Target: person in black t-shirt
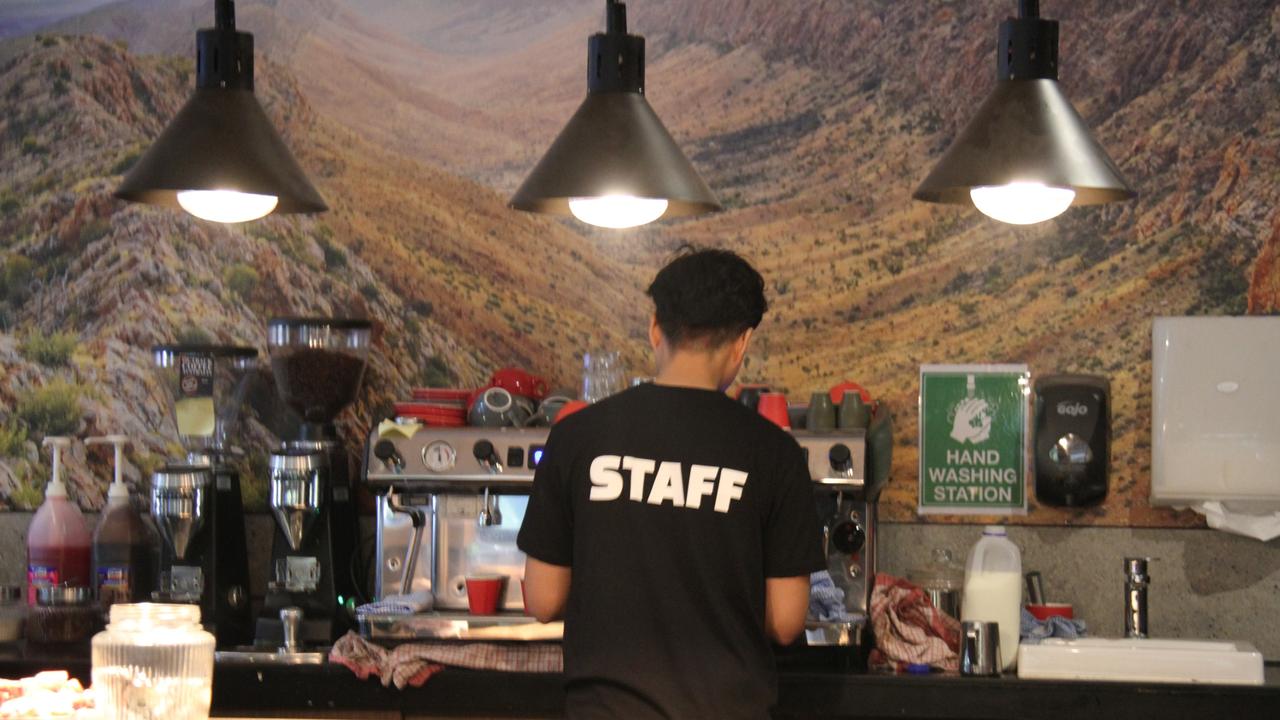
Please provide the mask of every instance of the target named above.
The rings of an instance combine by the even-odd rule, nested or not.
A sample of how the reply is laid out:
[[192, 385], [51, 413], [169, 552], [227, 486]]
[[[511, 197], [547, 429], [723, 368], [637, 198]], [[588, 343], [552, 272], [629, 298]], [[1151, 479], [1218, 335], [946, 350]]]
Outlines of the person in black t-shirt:
[[790, 435], [725, 395], [766, 308], [762, 278], [745, 260], [726, 250], [685, 252], [660, 271], [647, 291], [656, 305], [649, 332], [657, 363], [657, 379], [615, 395], [564, 419], [553, 428], [536, 474], [518, 545], [526, 554], [525, 585], [527, 609], [543, 623], [563, 616], [567, 715], [572, 718], [764, 718], [777, 697], [776, 671], [769, 641], [789, 645], [802, 631], [808, 603], [810, 573], [824, 568], [820, 531], [804, 454]]

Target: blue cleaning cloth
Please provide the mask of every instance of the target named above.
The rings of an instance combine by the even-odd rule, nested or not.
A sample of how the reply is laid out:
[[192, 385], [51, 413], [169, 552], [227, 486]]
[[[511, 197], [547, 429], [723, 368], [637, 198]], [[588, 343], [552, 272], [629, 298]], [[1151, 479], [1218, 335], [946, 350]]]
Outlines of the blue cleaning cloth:
[[1059, 616], [1054, 616], [1042, 621], [1036, 618], [1024, 607], [1021, 611], [1021, 624], [1020, 628], [1021, 644], [1039, 644], [1043, 639], [1051, 637], [1072, 640], [1082, 637], [1088, 633], [1085, 621], [1077, 619], [1069, 619]]
[[845, 600], [845, 591], [836, 585], [827, 570], [811, 573], [810, 580], [809, 616], [813, 619], [824, 622], [841, 622], [850, 621], [853, 617], [847, 611], [844, 604]]

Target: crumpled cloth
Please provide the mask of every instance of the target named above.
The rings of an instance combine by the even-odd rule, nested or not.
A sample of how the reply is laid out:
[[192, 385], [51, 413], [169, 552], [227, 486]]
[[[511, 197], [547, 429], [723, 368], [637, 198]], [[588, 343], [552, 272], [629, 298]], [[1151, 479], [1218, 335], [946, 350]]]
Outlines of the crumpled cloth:
[[346, 667], [363, 680], [376, 674], [384, 687], [394, 685], [398, 690], [409, 686], [418, 687], [447, 666], [512, 672], [563, 673], [562, 647], [559, 643], [526, 643], [510, 644], [445, 642], [403, 644], [389, 650], [367, 640], [356, 633], [350, 631], [333, 645], [328, 659]]
[[809, 613], [810, 618], [824, 622], [847, 622], [855, 618], [847, 610], [845, 606], [845, 591], [836, 585], [828, 570], [811, 573], [810, 580]]
[[1024, 606], [1021, 611], [1020, 630], [1020, 643], [1025, 644], [1039, 644], [1043, 639], [1051, 637], [1072, 640], [1087, 635], [1087, 627], [1084, 620], [1053, 616], [1044, 621], [1037, 619]]
[[415, 593], [390, 595], [378, 601], [361, 605], [356, 608], [357, 615], [384, 615], [389, 614], [404, 615], [427, 611], [432, 609], [434, 602], [434, 597], [429, 591], [419, 591]]
[[872, 652], [869, 661], [873, 668], [905, 672], [909, 666], [923, 664], [946, 671], [957, 672], [959, 663], [960, 635], [960, 622], [935, 607], [924, 590], [902, 578], [878, 573], [872, 595], [870, 612], [876, 647]]

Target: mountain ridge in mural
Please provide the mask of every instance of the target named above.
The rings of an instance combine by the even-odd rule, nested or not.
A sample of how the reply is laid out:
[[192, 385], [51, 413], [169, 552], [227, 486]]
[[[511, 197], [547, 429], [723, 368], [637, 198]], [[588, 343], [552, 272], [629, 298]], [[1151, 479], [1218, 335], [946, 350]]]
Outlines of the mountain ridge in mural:
[[[1140, 194], [1130, 204], [1076, 209], [1044, 226], [1022, 229], [999, 225], [967, 209], [913, 203], [909, 194], [992, 86], [996, 24], [1013, 6], [1003, 2], [827, 3], [672, 0], [630, 3], [631, 28], [649, 38], [648, 99], [729, 209], [716, 216], [623, 233], [595, 232], [561, 221], [510, 218], [502, 203], [584, 95], [585, 38], [601, 24], [597, 2], [505, 3], [281, 0], [237, 3], [241, 27], [255, 32], [265, 68], [259, 78], [297, 77], [290, 90], [333, 132], [346, 131], [391, 169], [324, 145], [290, 135], [289, 142], [330, 202], [348, 192], [368, 203], [356, 220], [343, 208], [313, 220], [267, 222], [270, 232], [316, 239], [309, 223], [331, 227], [332, 241], [349, 250], [385, 237], [388, 212], [403, 226], [452, 204], [471, 208], [467, 193], [443, 193], [422, 209], [412, 199], [451, 179], [468, 178], [489, 223], [506, 223], [521, 247], [552, 243], [541, 268], [488, 263], [502, 252], [466, 233], [425, 261], [416, 245], [353, 253], [380, 290], [411, 303], [421, 282], [432, 288], [432, 317], [463, 310], [447, 330], [460, 356], [458, 381], [475, 382], [488, 364], [527, 363], [568, 383], [574, 380], [573, 354], [562, 349], [595, 326], [609, 327], [640, 375], [646, 371], [640, 328], [647, 306], [639, 290], [668, 252], [682, 241], [726, 246], [745, 253], [768, 277], [773, 308], [760, 331], [744, 377], [784, 387], [797, 399], [846, 377], [864, 382], [888, 401], [899, 419], [898, 452], [882, 515], [894, 521], [914, 518], [916, 373], [923, 362], [1027, 362], [1035, 373], [1070, 371], [1102, 373], [1113, 381], [1115, 431], [1111, 497], [1101, 509], [1062, 511], [1033, 506], [1027, 523], [1187, 525], [1196, 518], [1148, 507], [1151, 316], [1269, 312], [1275, 307], [1280, 220], [1279, 9], [1266, 2], [1045, 3], [1044, 14], [1061, 19], [1063, 88]], [[141, 51], [184, 56], [196, 26], [208, 24], [206, 2], [145, 0], [105, 7], [53, 27], [122, 38]], [[501, 310], [475, 310], [439, 278], [461, 267], [486, 288], [526, 287], [547, 307], [576, 312], [567, 340], [526, 347]], [[412, 189], [385, 202], [372, 189], [385, 182]], [[379, 397], [411, 373], [389, 371]], [[533, 312], [551, 333], [566, 324]], [[415, 330], [391, 321], [389, 336]]]

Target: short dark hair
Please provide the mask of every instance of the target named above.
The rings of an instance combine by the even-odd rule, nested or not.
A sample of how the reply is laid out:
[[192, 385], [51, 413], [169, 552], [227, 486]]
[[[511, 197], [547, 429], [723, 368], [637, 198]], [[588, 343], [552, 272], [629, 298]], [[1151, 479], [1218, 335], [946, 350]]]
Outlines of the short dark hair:
[[716, 348], [736, 338], [748, 329], [758, 327], [767, 308], [763, 278], [746, 260], [731, 251], [719, 249], [701, 249], [686, 245], [677, 251], [676, 257], [658, 272], [646, 292], [654, 301], [657, 324], [666, 338], [675, 347], [701, 342]]

